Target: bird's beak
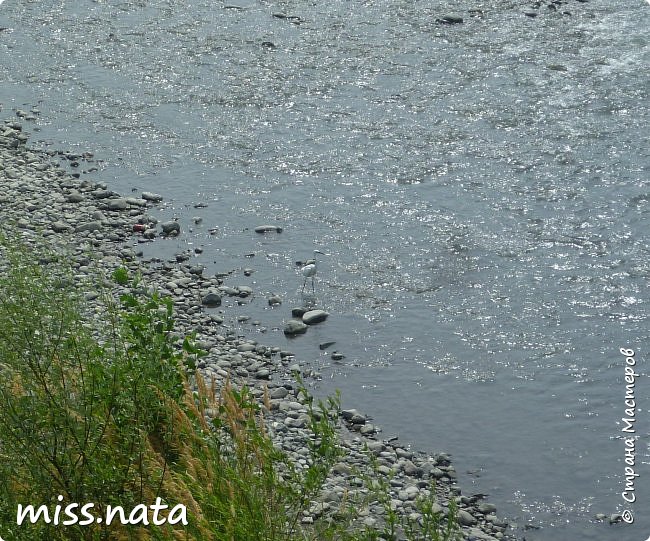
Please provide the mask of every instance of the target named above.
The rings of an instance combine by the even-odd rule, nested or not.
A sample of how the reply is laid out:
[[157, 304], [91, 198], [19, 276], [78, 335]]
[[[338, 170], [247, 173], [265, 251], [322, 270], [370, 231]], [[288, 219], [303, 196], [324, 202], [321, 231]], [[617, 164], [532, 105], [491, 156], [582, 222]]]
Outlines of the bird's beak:
[[328, 255], [323, 252], [319, 250], [314, 250], [314, 253], [317, 253], [323, 255]]

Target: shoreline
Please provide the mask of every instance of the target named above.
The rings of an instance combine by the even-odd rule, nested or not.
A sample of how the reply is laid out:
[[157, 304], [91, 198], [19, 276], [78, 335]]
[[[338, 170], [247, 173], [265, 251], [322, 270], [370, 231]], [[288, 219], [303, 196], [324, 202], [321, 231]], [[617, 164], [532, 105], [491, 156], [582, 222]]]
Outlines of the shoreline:
[[[248, 385], [253, 397], [262, 405], [267, 395], [270, 408], [264, 412], [270, 436], [294, 460], [300, 464], [309, 432], [305, 405], [299, 402], [293, 372], [297, 369], [308, 379], [310, 371], [290, 352], [249, 339], [224, 325], [226, 318], [220, 299], [226, 295], [242, 298], [250, 297], [254, 291], [229, 285], [222, 276], [204, 276], [202, 267], [177, 258], [165, 261], [141, 259], [141, 252], [126, 245], [137, 234], [151, 239], [162, 234], [174, 235], [181, 232], [175, 222], [158, 223], [149, 213], [161, 196], [145, 192], [137, 197], [124, 197], [112, 191], [105, 183], [82, 179], [80, 174], [71, 175], [53, 161], [56, 153], [29, 149], [27, 136], [18, 121], [8, 120], [0, 124], [0, 230], [14, 231], [25, 242], [47, 242], [54, 249], [65, 248], [73, 253], [73, 265], [81, 279], [90, 272], [89, 250], [97, 257], [97, 263], [109, 272], [122, 264], [131, 271], [140, 270], [147, 284], [173, 300], [176, 331], [182, 335], [197, 331], [197, 344], [209, 353], [198, 365], [208, 382], [213, 377], [218, 385], [229, 380], [236, 386]], [[464, 496], [456, 483], [456, 471], [446, 453], [429, 454], [411, 451], [406, 442], [380, 440], [367, 417], [355, 410], [343, 410], [339, 436], [347, 455], [334, 468], [320, 498], [303, 518], [305, 525], [321, 516], [333, 513], [346, 494], [361, 489], [353, 470], [369, 471], [369, 460], [363, 450], [366, 445], [379, 462], [379, 473], [395, 475], [390, 481], [392, 502], [397, 513], [406, 516], [416, 513], [413, 503], [418, 495], [425, 494], [430, 482], [435, 479], [437, 496], [443, 512], [453, 497], [459, 504], [459, 522], [465, 540], [517, 539], [506, 523], [497, 518], [495, 506], [485, 501], [482, 495]], [[360, 525], [373, 526], [381, 519], [380, 508], [359, 512]], [[92, 310], [95, 298], [91, 291], [85, 298]], [[82, 159], [92, 162], [90, 155]]]

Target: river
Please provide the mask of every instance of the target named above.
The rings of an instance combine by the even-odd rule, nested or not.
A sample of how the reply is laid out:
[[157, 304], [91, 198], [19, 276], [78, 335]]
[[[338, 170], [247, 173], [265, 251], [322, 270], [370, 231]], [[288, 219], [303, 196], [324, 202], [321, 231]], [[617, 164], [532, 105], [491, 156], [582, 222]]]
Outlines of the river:
[[[292, 349], [323, 375], [317, 392], [342, 390], [344, 405], [371, 414], [386, 438], [396, 434], [415, 448], [452, 454], [464, 493], [483, 492], [528, 541], [645, 540], [650, 534], [650, 386], [648, 375], [650, 244], [649, 120], [648, 95], [650, 6], [645, 1], [548, 1], [438, 2], [383, 0], [311, 2], [304, 0], [174, 0], [8, 0], [0, 5], [0, 114], [6, 117], [25, 111], [24, 126], [39, 147], [78, 153], [93, 151], [97, 162], [70, 169], [119, 191], [150, 190], [166, 196], [156, 216], [180, 219], [182, 236], [140, 245], [146, 257], [166, 257], [183, 250], [203, 249], [194, 259], [213, 272], [235, 271], [226, 281], [254, 286], [256, 300], [227, 312], [252, 316], [250, 322], [232, 322], [260, 341]], [[296, 261], [308, 258], [315, 248], [321, 249], [314, 301], [332, 314], [327, 322], [292, 340], [283, 337], [282, 324], [303, 301]], [[636, 503], [624, 501], [626, 441], [633, 442]], [[637, 376], [626, 390], [623, 348], [633, 348]], [[631, 526], [595, 520], [626, 509], [635, 515]], [[283, 233], [261, 236], [252, 230], [263, 222], [280, 225]], [[273, 292], [285, 299], [281, 308], [269, 308], [264, 298]], [[445, 15], [462, 16], [462, 24], [441, 24]], [[634, 432], [623, 432], [629, 412], [635, 415]], [[626, 415], [626, 391], [634, 392], [635, 405]], [[332, 349], [345, 354], [344, 360], [331, 361]], [[317, 346], [329, 340], [337, 343], [324, 351]]]

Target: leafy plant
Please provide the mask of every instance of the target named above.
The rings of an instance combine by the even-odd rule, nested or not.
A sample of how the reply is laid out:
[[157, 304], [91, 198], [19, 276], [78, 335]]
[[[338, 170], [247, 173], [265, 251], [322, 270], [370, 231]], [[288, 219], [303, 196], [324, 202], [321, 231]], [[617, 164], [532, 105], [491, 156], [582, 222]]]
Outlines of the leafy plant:
[[[446, 520], [434, 512], [433, 499], [418, 502], [422, 521], [406, 525], [390, 504], [390, 484], [376, 470], [367, 482], [374, 496], [385, 508], [386, 525], [383, 532], [352, 527], [357, 512], [355, 498], [343, 501], [334, 519], [317, 519], [313, 525], [302, 523], [312, 504], [317, 501], [334, 464], [342, 458], [337, 429], [340, 395], [316, 402], [298, 377], [296, 398], [306, 406], [308, 430], [304, 444], [308, 451], [306, 466], [298, 466], [288, 454], [275, 446], [265, 423], [265, 409], [244, 385], [240, 389], [229, 381], [206, 381], [195, 369], [198, 359], [204, 355], [190, 334], [178, 341], [172, 302], [145, 287], [141, 277], [122, 266], [110, 275], [117, 288], [100, 285], [107, 282], [99, 270], [91, 283], [102, 303], [101, 317], [88, 315], [81, 296], [85, 291], [64, 258], [0, 236], [0, 508], [0, 534], [7, 541], [86, 541], [121, 540], [280, 541], [393, 539], [399, 528], [410, 533], [412, 541], [452, 541], [455, 530], [455, 508], [451, 503]], [[179, 503], [186, 507], [188, 524], [137, 525], [96, 523], [62, 526], [42, 520], [17, 525], [16, 514], [19, 505], [47, 506], [52, 515], [57, 504], [93, 503], [93, 516], [104, 516], [109, 506], [120, 506], [128, 512], [139, 505], [152, 503], [158, 498], [171, 507]]]

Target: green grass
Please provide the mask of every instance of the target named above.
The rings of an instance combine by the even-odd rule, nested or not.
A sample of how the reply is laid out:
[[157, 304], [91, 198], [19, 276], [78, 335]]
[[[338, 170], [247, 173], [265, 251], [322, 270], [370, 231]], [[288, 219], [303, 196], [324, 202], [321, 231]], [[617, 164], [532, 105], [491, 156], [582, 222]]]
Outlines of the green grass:
[[[391, 511], [388, 481], [373, 483], [365, 501], [344, 501], [333, 520], [303, 525], [304, 512], [315, 502], [334, 464], [342, 458], [336, 430], [339, 407], [338, 395], [316, 403], [299, 380], [300, 398], [308, 408], [310, 427], [308, 468], [297, 468], [285, 453], [275, 448], [265, 428], [263, 408], [246, 389], [204, 380], [193, 368], [204, 353], [194, 346], [191, 335], [178, 342], [171, 301], [147, 292], [139, 277], [120, 267], [111, 277], [126, 292], [117, 300], [99, 270], [93, 283], [103, 303], [101, 319], [86, 316], [82, 293], [65, 258], [23, 247], [19, 242], [0, 236], [0, 518], [0, 536], [7, 541], [108, 540], [305, 541], [393, 539], [398, 531], [405, 532], [412, 541], [449, 541], [458, 537], [453, 503], [447, 520], [432, 510], [432, 499], [417, 502], [422, 516], [416, 521], [404, 520]], [[48, 524], [44, 522], [15, 524], [18, 505], [47, 505], [53, 513], [56, 505], [94, 503], [93, 516], [101, 516], [109, 506], [121, 506], [128, 511], [140, 504], [151, 505], [158, 497], [171, 507], [180, 504], [186, 505], [188, 525]], [[371, 502], [385, 506], [387, 519], [378, 530], [355, 527], [356, 509]]]

